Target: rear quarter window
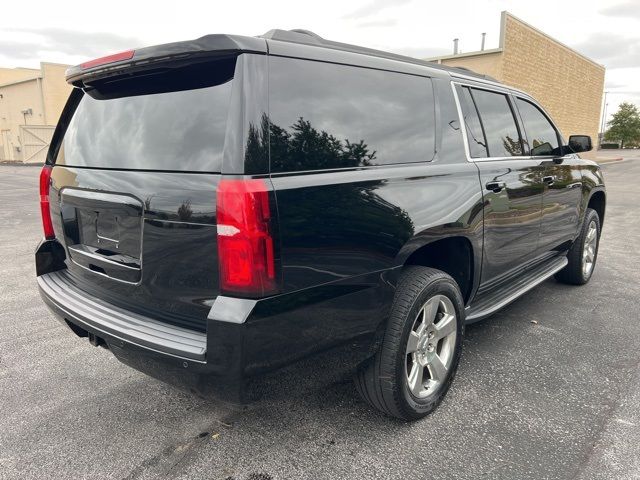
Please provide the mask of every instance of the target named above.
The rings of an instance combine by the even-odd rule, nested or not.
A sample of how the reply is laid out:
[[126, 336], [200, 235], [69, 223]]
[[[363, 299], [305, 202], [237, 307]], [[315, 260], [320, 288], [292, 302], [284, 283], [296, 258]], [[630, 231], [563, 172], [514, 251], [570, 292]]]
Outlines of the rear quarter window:
[[432, 82], [427, 78], [399, 73], [289, 58], [270, 57], [269, 68], [270, 158], [272, 172], [316, 170], [430, 161], [434, 157], [435, 139], [434, 100]]

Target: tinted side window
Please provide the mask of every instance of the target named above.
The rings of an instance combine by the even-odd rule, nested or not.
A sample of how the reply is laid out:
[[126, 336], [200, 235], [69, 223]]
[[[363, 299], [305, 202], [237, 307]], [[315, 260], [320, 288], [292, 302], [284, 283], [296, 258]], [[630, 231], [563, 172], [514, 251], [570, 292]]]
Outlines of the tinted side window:
[[429, 161], [434, 157], [435, 141], [434, 103], [432, 83], [428, 78], [369, 69], [287, 58], [269, 57], [270, 158], [272, 172], [310, 170]]
[[487, 140], [488, 153], [490, 157], [503, 157], [518, 156], [522, 155], [522, 147], [517, 127], [507, 96], [500, 93], [476, 89], [471, 89], [473, 98], [477, 107]]
[[516, 103], [523, 122], [527, 140], [525, 140], [525, 150], [530, 149], [530, 154], [534, 156], [541, 155], [552, 155], [559, 146], [557, 133], [555, 129], [541, 110], [531, 103], [523, 99], [517, 98]]
[[457, 89], [460, 99], [461, 107], [464, 119], [471, 158], [483, 158], [488, 156], [485, 136], [480, 123], [475, 105], [468, 88], [458, 86]]

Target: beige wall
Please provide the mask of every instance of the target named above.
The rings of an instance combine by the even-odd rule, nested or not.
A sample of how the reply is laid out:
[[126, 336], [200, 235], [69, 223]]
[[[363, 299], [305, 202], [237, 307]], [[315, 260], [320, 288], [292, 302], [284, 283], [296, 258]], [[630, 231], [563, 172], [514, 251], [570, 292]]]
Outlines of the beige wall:
[[61, 64], [47, 63], [41, 64], [43, 78], [42, 79], [43, 92], [47, 124], [52, 125], [56, 124], [67, 100], [71, 92], [72, 88], [65, 80], [65, 71], [70, 66]]
[[492, 53], [478, 52], [455, 56], [447, 56], [439, 60], [442, 64], [469, 68], [479, 73], [487, 74], [506, 84], [522, 90], [535, 97], [551, 116], [565, 138], [572, 134], [589, 134], [596, 143], [598, 136], [604, 81], [605, 68], [527, 24], [507, 12], [502, 12], [500, 48]]
[[[20, 125], [25, 125], [25, 116], [27, 125], [44, 125], [44, 114], [38, 79], [34, 79], [0, 87], [0, 124], [0, 160], [22, 160], [22, 141], [20, 137]], [[33, 114], [24, 116], [21, 112], [30, 108]]]
[[552, 117], [566, 138], [572, 134], [589, 134], [593, 141], [597, 141], [604, 84], [605, 68], [567, 47], [505, 12], [504, 17], [504, 51], [502, 61], [502, 82], [525, 91], [537, 99]]
[[446, 59], [442, 60], [442, 64], [450, 66], [462, 67], [470, 69], [476, 72], [485, 74], [497, 79], [499, 79], [502, 75], [502, 51], [498, 51], [491, 53], [484, 53], [475, 55], [467, 54], [457, 56], [454, 58]]
[[[0, 160], [23, 160], [26, 144], [33, 143], [33, 137], [25, 140], [19, 128], [23, 125], [42, 125], [51, 127], [55, 126], [71, 89], [65, 80], [64, 73], [68, 66], [48, 63], [41, 63], [41, 70], [25, 69], [0, 69]], [[32, 114], [24, 116], [21, 111], [32, 109]], [[41, 133], [37, 132], [38, 137], [46, 138]], [[48, 135], [46, 129], [42, 129]]]
[[20, 68], [0, 68], [0, 85], [4, 84], [36, 77], [40, 75], [40, 70], [36, 69]]

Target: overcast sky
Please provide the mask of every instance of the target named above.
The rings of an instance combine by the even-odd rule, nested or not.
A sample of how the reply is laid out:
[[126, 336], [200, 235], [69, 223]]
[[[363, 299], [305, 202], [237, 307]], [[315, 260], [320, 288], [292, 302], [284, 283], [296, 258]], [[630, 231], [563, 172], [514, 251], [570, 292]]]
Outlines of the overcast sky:
[[48, 1], [32, 0], [26, 3], [15, 1], [3, 2], [0, 14], [0, 66], [38, 67], [40, 61], [76, 64], [88, 59], [129, 48], [194, 38], [210, 33], [261, 34], [273, 28], [305, 28], [331, 39], [423, 58], [452, 52], [452, 39], [458, 37], [462, 52], [479, 50], [482, 31], [487, 33], [486, 48], [498, 47], [500, 12], [506, 10], [555, 38], [607, 67], [606, 84], [610, 115], [621, 101], [629, 100], [640, 106], [640, 0], [540, 0], [530, 1], [482, 0], [433, 1], [421, 0], [324, 0], [320, 2], [291, 1], [172, 1], [112, 0], [108, 2]]

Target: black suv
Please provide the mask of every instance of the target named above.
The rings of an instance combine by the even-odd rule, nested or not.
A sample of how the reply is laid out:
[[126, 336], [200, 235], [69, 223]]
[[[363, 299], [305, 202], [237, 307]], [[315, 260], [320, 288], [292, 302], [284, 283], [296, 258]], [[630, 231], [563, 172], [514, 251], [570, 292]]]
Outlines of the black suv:
[[392, 416], [415, 420], [432, 411], [447, 392], [457, 367], [465, 324], [487, 317], [549, 277], [577, 285], [587, 283], [593, 272], [605, 209], [605, 192], [600, 167], [575, 153], [592, 149], [589, 136], [572, 136], [566, 145], [547, 113], [528, 95], [474, 72], [325, 40], [310, 32], [273, 30], [261, 37], [210, 35], [194, 40], [129, 51], [87, 62], [67, 71], [67, 80], [74, 88], [56, 130], [39, 183], [45, 238], [36, 252], [37, 280], [44, 301], [73, 332], [111, 350], [122, 362], [165, 381], [234, 402], [250, 401], [247, 385], [269, 372], [320, 352], [348, 351], [359, 392], [368, 403]]

